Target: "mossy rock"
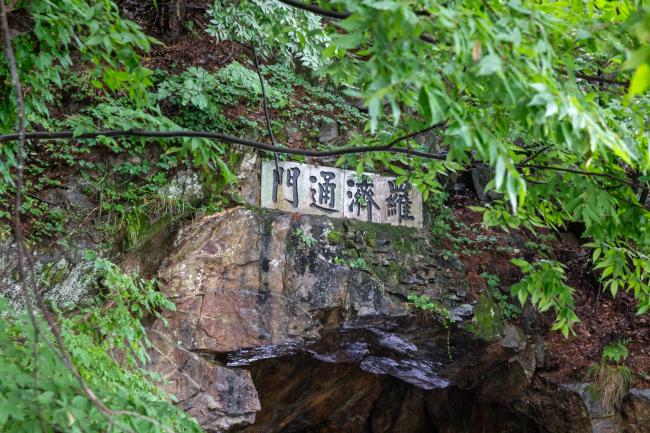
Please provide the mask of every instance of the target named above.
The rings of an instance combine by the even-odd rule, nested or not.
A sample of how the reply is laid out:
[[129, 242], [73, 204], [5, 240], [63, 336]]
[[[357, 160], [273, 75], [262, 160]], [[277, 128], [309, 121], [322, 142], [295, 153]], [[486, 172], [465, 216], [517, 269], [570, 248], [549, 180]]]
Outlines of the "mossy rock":
[[341, 232], [336, 230], [330, 230], [327, 234], [327, 238], [329, 243], [332, 244], [340, 244], [343, 239], [343, 236]]
[[474, 314], [474, 332], [477, 337], [490, 341], [495, 339], [503, 333], [505, 323], [501, 308], [492, 298], [487, 292], [484, 292], [479, 299], [476, 306]]

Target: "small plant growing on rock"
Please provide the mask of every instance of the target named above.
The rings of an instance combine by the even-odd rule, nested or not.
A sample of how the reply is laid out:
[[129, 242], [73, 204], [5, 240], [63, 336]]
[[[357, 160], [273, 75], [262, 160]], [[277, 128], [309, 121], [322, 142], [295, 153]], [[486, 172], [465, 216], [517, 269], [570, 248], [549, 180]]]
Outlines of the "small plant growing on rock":
[[335, 230], [332, 230], [327, 233], [327, 237], [328, 241], [332, 244], [339, 244], [342, 240], [343, 236], [340, 232]]
[[443, 326], [447, 332], [447, 350], [450, 361], [452, 358], [450, 341], [451, 333], [451, 325], [453, 322], [451, 312], [439, 302], [430, 298], [429, 296], [423, 295], [411, 294], [406, 298], [415, 305], [415, 307], [426, 311], [430, 311], [440, 318]]
[[632, 371], [624, 364], [628, 357], [627, 340], [621, 340], [604, 346], [601, 358], [601, 362], [593, 365], [589, 368], [587, 375], [588, 379], [594, 383], [589, 387], [592, 395], [602, 399], [602, 406], [605, 413], [611, 414], [619, 409], [623, 398], [629, 389], [632, 381]]
[[485, 279], [489, 295], [496, 303], [500, 309], [504, 319], [509, 320], [516, 320], [522, 315], [522, 307], [510, 302], [510, 297], [501, 291], [500, 287], [501, 283], [499, 278], [497, 275], [486, 273], [480, 275]]
[[302, 243], [308, 247], [310, 248], [317, 244], [317, 239], [307, 233], [303, 230], [299, 228], [294, 230], [294, 234], [300, 241]]
[[354, 269], [368, 270], [369, 268], [368, 264], [367, 263], [363, 257], [359, 257], [355, 259], [354, 259], [349, 262], [349, 266]]

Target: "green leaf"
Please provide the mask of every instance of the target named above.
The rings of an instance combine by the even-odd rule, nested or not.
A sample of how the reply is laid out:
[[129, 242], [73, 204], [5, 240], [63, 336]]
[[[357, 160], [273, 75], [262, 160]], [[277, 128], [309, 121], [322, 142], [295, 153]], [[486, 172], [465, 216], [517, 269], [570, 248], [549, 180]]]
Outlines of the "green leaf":
[[628, 93], [628, 97], [631, 98], [637, 95], [643, 93], [647, 89], [650, 84], [650, 65], [647, 63], [641, 63], [636, 70], [631, 81]]
[[499, 156], [497, 158], [495, 170], [496, 170], [495, 183], [495, 187], [498, 191], [499, 190], [503, 184], [504, 179], [505, 177], [506, 169], [505, 164], [505, 160], [503, 157]]
[[519, 301], [522, 306], [525, 305], [528, 295], [527, 291], [525, 289], [521, 289], [517, 292], [517, 296]]
[[482, 58], [478, 65], [479, 69], [478, 76], [484, 76], [502, 72], [502, 61], [500, 57], [494, 54], [488, 54]]
[[357, 32], [353, 33], [349, 33], [345, 35], [338, 37], [333, 40], [333, 43], [337, 46], [341, 48], [348, 49], [353, 49], [358, 47], [365, 40], [365, 36], [363, 32]]
[[43, 405], [47, 405], [48, 404], [52, 401], [55, 394], [51, 391], [47, 391], [40, 394], [39, 393], [38, 399], [39, 403]]
[[374, 9], [392, 11], [394, 11], [400, 8], [400, 3], [396, 1], [388, 0], [381, 0], [377, 1], [373, 0], [368, 2], [369, 1], [363, 2], [367, 5]]

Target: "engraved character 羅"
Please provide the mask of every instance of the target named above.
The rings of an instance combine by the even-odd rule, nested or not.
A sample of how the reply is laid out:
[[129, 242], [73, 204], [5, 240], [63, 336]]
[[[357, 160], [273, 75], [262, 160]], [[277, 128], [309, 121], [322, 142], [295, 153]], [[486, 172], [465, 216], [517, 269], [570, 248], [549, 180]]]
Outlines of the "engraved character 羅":
[[411, 212], [412, 202], [409, 195], [411, 188], [411, 184], [405, 183], [398, 186], [396, 181], [388, 181], [389, 188], [390, 192], [386, 200], [387, 206], [387, 212], [388, 216], [392, 216], [397, 215], [400, 224], [405, 220], [412, 221], [415, 219]]

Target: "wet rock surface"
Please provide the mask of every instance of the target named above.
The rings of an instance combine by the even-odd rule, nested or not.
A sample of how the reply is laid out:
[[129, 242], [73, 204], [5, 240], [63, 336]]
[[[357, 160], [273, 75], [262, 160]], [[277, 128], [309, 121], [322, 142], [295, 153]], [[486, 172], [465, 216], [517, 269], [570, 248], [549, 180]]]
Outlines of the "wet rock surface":
[[[578, 393], [546, 381], [535, 374], [537, 353], [523, 332], [508, 323], [500, 327], [500, 334], [486, 341], [469, 332], [475, 304], [469, 297], [462, 263], [445, 257], [423, 231], [239, 207], [201, 219], [179, 231], [172, 252], [158, 273], [166, 294], [176, 302], [176, 311], [165, 313], [166, 327], [161, 319], [150, 326], [154, 347], [150, 368], [162, 373], [167, 380], [165, 387], [209, 432], [455, 432], [591, 432], [589, 413]], [[425, 295], [443, 305], [449, 316], [415, 311], [406, 300], [410, 294]]]
[[622, 409], [623, 419], [625, 420], [629, 433], [650, 433], [650, 390], [632, 389], [624, 399], [622, 405]]

